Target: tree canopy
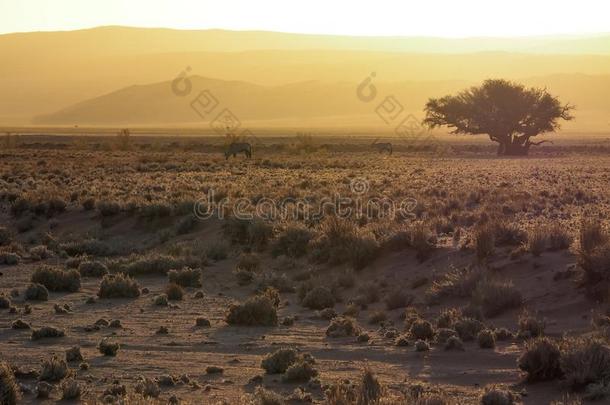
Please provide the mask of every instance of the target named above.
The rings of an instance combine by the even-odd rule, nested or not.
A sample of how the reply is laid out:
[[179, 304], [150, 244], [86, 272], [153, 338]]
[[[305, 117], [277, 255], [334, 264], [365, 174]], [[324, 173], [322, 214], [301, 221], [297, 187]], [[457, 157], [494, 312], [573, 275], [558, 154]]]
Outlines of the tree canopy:
[[571, 113], [573, 106], [562, 103], [544, 89], [532, 88], [527, 89], [523, 85], [500, 79], [486, 81], [480, 86], [465, 90], [454, 96], [449, 95], [438, 99], [430, 99], [425, 106], [426, 117], [423, 123], [431, 128], [443, 126], [453, 128], [452, 133], [459, 134], [488, 134], [491, 140], [499, 143], [498, 155], [524, 155], [528, 153], [530, 146], [540, 144], [546, 141], [533, 142], [529, 139], [540, 134], [554, 131], [560, 128], [560, 120], [573, 120]]

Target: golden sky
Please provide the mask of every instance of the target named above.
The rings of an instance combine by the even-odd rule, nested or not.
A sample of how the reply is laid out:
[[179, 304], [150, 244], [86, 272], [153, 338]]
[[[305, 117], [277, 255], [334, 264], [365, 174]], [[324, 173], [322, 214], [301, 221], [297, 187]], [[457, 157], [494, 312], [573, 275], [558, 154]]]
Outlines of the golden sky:
[[610, 1], [606, 0], [421, 0], [305, 0], [301, 1], [277, 0], [0, 0], [0, 33], [40, 31], [70, 30], [105, 25], [124, 25], [142, 27], [163, 27], [183, 29], [197, 29], [218, 28], [238, 30], [262, 30], [322, 34], [427, 36], [456, 37], [479, 36], [511, 36], [605, 33], [610, 32]]

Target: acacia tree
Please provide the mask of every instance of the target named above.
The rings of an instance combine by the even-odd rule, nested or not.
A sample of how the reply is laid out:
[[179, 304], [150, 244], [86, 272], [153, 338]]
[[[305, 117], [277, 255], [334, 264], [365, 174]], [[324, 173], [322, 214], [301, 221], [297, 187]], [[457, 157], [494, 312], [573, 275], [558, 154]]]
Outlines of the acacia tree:
[[530, 139], [542, 133], [556, 131], [560, 126], [558, 121], [574, 119], [570, 113], [573, 108], [570, 104], [562, 105], [559, 100], [551, 95], [545, 89], [527, 88], [519, 84], [500, 79], [498, 80], [487, 80], [479, 87], [475, 87], [465, 90], [454, 96], [447, 96], [437, 99], [430, 99], [425, 106], [426, 117], [423, 123], [431, 128], [445, 126], [453, 129], [452, 134], [488, 134], [491, 140], [499, 143], [498, 155], [526, 155], [532, 145], [539, 145], [547, 141], [534, 142]]

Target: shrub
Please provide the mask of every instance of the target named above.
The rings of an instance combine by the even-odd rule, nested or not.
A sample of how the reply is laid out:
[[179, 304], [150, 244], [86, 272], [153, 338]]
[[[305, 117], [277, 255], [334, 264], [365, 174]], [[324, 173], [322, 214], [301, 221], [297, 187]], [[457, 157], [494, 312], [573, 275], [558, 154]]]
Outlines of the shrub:
[[31, 277], [31, 282], [41, 284], [51, 291], [58, 291], [75, 292], [79, 290], [81, 285], [80, 275], [78, 271], [74, 270], [64, 270], [57, 268], [48, 266], [44, 266], [36, 269]]
[[523, 311], [519, 316], [518, 323], [519, 330], [518, 332], [518, 336], [525, 339], [534, 337], [538, 337], [543, 335], [546, 324], [544, 320], [535, 317], [530, 315], [527, 311]]
[[9, 309], [11, 306], [11, 299], [1, 294], [0, 295], [0, 309]]
[[447, 328], [440, 328], [436, 330], [436, 332], [435, 341], [440, 344], [445, 344], [449, 338], [453, 336], [457, 336], [457, 332], [453, 329]]
[[11, 368], [8, 364], [1, 360], [0, 365], [0, 402], [4, 405], [16, 405], [19, 401], [21, 396], [20, 393], [20, 389], [16, 381], [15, 377]]
[[25, 300], [42, 301], [48, 301], [49, 293], [47, 289], [44, 285], [36, 283], [32, 283], [28, 285], [25, 291]]
[[316, 252], [316, 259], [320, 262], [328, 262], [333, 265], [345, 263], [350, 263], [354, 269], [359, 270], [375, 259], [379, 251], [379, 245], [372, 235], [358, 228], [354, 222], [332, 216], [325, 219], [320, 226], [320, 238], [315, 242]]
[[444, 349], [449, 351], [450, 350], [463, 351], [464, 349], [463, 343], [461, 339], [459, 337], [455, 336], [450, 336], [445, 343]]
[[432, 325], [428, 320], [418, 319], [413, 322], [409, 330], [410, 335], [415, 339], [426, 340], [432, 339], [435, 333]]
[[515, 288], [511, 282], [506, 282], [485, 278], [478, 282], [473, 298], [474, 303], [482, 308], [483, 312], [486, 317], [494, 317], [508, 310], [522, 306], [523, 299], [521, 293]]
[[473, 318], [464, 317], [455, 322], [454, 328], [458, 334], [460, 338], [464, 341], [469, 341], [473, 340], [484, 327], [482, 323], [478, 320]]
[[93, 198], [87, 198], [82, 201], [82, 206], [85, 211], [90, 211], [94, 209], [95, 207], [95, 199]]
[[284, 405], [287, 403], [282, 396], [272, 391], [259, 386], [255, 390], [252, 401], [247, 405]]
[[285, 373], [288, 368], [298, 360], [298, 354], [296, 350], [287, 348], [283, 348], [276, 351], [267, 355], [261, 362], [261, 367], [265, 370], [267, 374], [280, 374]]
[[250, 225], [248, 229], [248, 244], [258, 250], [262, 250], [266, 246], [273, 235], [273, 226], [265, 221], [259, 220], [254, 220]]
[[188, 267], [185, 267], [181, 270], [169, 270], [168, 275], [169, 282], [185, 287], [201, 287], [201, 269], [192, 269]]
[[482, 261], [488, 259], [494, 255], [495, 249], [495, 230], [491, 225], [487, 224], [479, 227], [475, 230], [474, 237], [474, 245], [477, 258]]
[[541, 255], [546, 249], [548, 240], [548, 232], [546, 228], [540, 227], [536, 227], [528, 232], [527, 237], [527, 249], [532, 255], [537, 257]]
[[44, 381], [59, 381], [68, 375], [69, 369], [67, 363], [62, 359], [57, 358], [57, 356], [53, 356], [52, 358], [47, 360], [43, 361], [41, 370], [39, 378]]
[[484, 277], [484, 273], [480, 270], [463, 268], [465, 269], [452, 268], [439, 279], [434, 281], [426, 293], [426, 300], [432, 304], [437, 304], [443, 299], [452, 297], [459, 298], [470, 298], [480, 280]]
[[107, 338], [103, 338], [98, 345], [98, 348], [99, 352], [105, 356], [116, 356], [117, 353], [120, 347], [120, 344], [115, 342], [110, 342]]
[[424, 340], [417, 340], [414, 345], [416, 351], [419, 352], [423, 352], [428, 351], [430, 350], [430, 346], [429, 343]]
[[47, 248], [47, 246], [43, 245], [39, 245], [33, 247], [29, 249], [29, 253], [32, 259], [32, 260], [39, 261], [44, 260], [52, 256], [52, 251]]
[[169, 300], [182, 300], [184, 295], [184, 291], [182, 287], [177, 284], [171, 283], [166, 286], [165, 290], [165, 294]]
[[591, 338], [571, 338], [561, 343], [561, 354], [560, 365], [566, 381], [569, 386], [574, 390], [580, 390], [591, 384], [608, 383], [610, 380], [610, 348], [604, 344], [604, 341]]
[[515, 395], [507, 389], [495, 386], [489, 386], [485, 388], [485, 391], [481, 398], [481, 405], [512, 405], [516, 403], [517, 399]]
[[282, 378], [282, 382], [307, 382], [312, 378], [318, 375], [318, 372], [309, 361], [302, 359], [288, 367], [285, 374]]
[[74, 241], [61, 244], [60, 248], [66, 252], [70, 256], [90, 255], [93, 256], [109, 256], [117, 253], [116, 249], [111, 248], [109, 245], [96, 239], [86, 239], [84, 240]]
[[412, 295], [406, 293], [402, 290], [396, 289], [386, 297], [385, 301], [386, 309], [391, 310], [407, 307], [413, 303], [414, 299]]
[[289, 257], [298, 258], [307, 254], [309, 248], [309, 244], [313, 237], [312, 232], [306, 228], [298, 225], [290, 225], [277, 238], [272, 248], [272, 253], [274, 256], [285, 255]]
[[[606, 240], [603, 244], [580, 251], [578, 260], [579, 264], [584, 271], [583, 281], [587, 290], [587, 294], [592, 298], [598, 300], [608, 300], [610, 288], [610, 242]], [[586, 242], [591, 244], [593, 242]]]
[[78, 269], [81, 276], [86, 277], [102, 277], [108, 274], [108, 268], [102, 263], [98, 261], [84, 261], [79, 264]]
[[551, 380], [561, 376], [560, 359], [561, 354], [557, 343], [550, 339], [542, 337], [527, 341], [525, 345], [524, 351], [518, 359], [518, 367], [527, 373], [527, 382], [533, 382]]
[[161, 391], [158, 384], [154, 380], [147, 378], [143, 378], [135, 387], [135, 391], [141, 395], [146, 398], [156, 398], [160, 396]]
[[74, 346], [66, 351], [66, 360], [68, 363], [73, 362], [81, 362], [83, 361], [83, 357], [81, 353], [80, 348], [79, 346]]
[[480, 331], [477, 336], [477, 341], [479, 345], [480, 348], [488, 348], [490, 349], [495, 347], [496, 339], [495, 335], [493, 331], [489, 329], [485, 329], [481, 331]]
[[411, 227], [409, 234], [409, 244], [416, 252], [416, 258], [421, 262], [427, 260], [432, 254], [435, 249], [434, 236], [429, 228], [423, 223], [419, 222]]
[[318, 286], [309, 291], [305, 296], [302, 302], [303, 306], [310, 309], [321, 310], [321, 309], [333, 307], [335, 303], [334, 297], [331, 291], [325, 287]]
[[572, 237], [568, 231], [561, 225], [556, 223], [552, 225], [548, 228], [548, 239], [549, 249], [553, 251], [562, 250], [568, 249], [572, 243]]
[[276, 326], [278, 322], [277, 311], [272, 301], [266, 296], [259, 295], [250, 298], [244, 303], [231, 306], [225, 321], [230, 325], [259, 326]]
[[116, 274], [112, 275], [106, 275], [102, 280], [99, 287], [98, 296], [101, 298], [135, 298], [140, 295], [140, 291], [138, 283], [128, 276], [121, 274]]
[[70, 378], [63, 381], [61, 385], [62, 395], [62, 400], [72, 400], [80, 398], [82, 392], [79, 384], [74, 378]]
[[119, 203], [111, 201], [99, 201], [97, 204], [97, 208], [99, 212], [102, 217], [107, 217], [117, 215], [121, 210], [121, 206]]
[[12, 235], [9, 229], [3, 226], [0, 226], [0, 246], [4, 246], [9, 244], [12, 240]]
[[608, 240], [608, 236], [599, 221], [583, 219], [581, 223], [579, 234], [579, 247], [581, 252], [590, 252], [597, 247], [602, 245]]
[[34, 329], [32, 332], [31, 339], [33, 340], [37, 340], [45, 338], [55, 338], [64, 337], [65, 333], [63, 330], [53, 327], [46, 326], [38, 329]]
[[153, 304], [159, 306], [167, 306], [168, 304], [168, 298], [166, 294], [159, 294], [153, 298]]
[[378, 380], [369, 367], [365, 367], [362, 374], [358, 392], [357, 404], [373, 404], [378, 403], [383, 394], [382, 387]]
[[360, 329], [357, 324], [355, 320], [352, 318], [341, 316], [339, 316], [332, 319], [326, 331], [326, 336], [333, 338], [345, 337], [352, 336], [356, 336], [360, 333]]
[[394, 342], [394, 345], [400, 347], [408, 346], [409, 344], [409, 340], [407, 335], [401, 335], [397, 337]]
[[13, 321], [11, 325], [12, 329], [18, 330], [29, 329], [31, 328], [30, 324], [20, 319], [16, 319], [18, 320]]
[[191, 266], [195, 267], [200, 264], [200, 260], [196, 260], [192, 258], [178, 258], [166, 255], [153, 254], [145, 256], [135, 256], [131, 257], [126, 261], [115, 261], [109, 264], [110, 271], [125, 273], [133, 277], [144, 275], [166, 275], [172, 269], [181, 268], [185, 266]]

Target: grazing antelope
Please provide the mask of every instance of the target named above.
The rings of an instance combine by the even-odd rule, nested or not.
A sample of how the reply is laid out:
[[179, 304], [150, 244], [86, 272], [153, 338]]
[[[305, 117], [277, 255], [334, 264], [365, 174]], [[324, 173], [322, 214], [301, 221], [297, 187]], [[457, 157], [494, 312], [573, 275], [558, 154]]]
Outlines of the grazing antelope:
[[236, 155], [240, 153], [244, 153], [247, 157], [247, 158], [251, 158], [252, 154], [252, 149], [250, 143], [239, 143], [235, 142], [230, 144], [224, 154], [227, 161], [230, 156], [236, 157]]
[[388, 142], [380, 143], [377, 142], [378, 137], [371, 145], [374, 148], [380, 153], [386, 152], [390, 155], [393, 153], [392, 144]]

